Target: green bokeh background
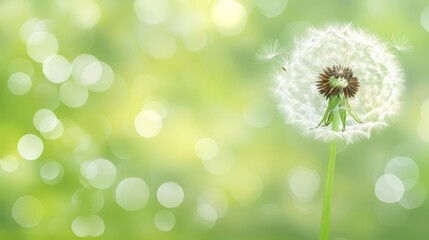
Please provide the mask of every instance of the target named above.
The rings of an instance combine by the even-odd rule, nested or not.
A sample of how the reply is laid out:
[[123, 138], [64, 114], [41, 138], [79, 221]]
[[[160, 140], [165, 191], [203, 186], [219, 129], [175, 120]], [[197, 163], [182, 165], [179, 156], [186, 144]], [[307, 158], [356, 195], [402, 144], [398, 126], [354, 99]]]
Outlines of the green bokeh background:
[[[429, 4], [426, 0], [407, 1], [403, 0], [342, 0], [332, 1], [289, 0], [286, 9], [277, 17], [267, 17], [255, 6], [262, 1], [238, 0], [247, 12], [246, 26], [238, 35], [226, 36], [219, 33], [212, 22], [212, 13], [216, 0], [166, 0], [171, 10], [165, 22], [151, 26], [139, 20], [134, 9], [135, 1], [93, 0], [100, 8], [100, 19], [94, 27], [85, 30], [76, 24], [84, 9], [73, 7], [76, 1], [20, 0], [0, 0], [0, 159], [10, 154], [18, 158], [19, 166], [13, 173], [0, 168], [0, 239], [78, 239], [70, 228], [74, 217], [97, 214], [104, 220], [105, 230], [99, 239], [219, 239], [228, 240], [247, 239], [317, 239], [323, 198], [323, 188], [328, 156], [328, 145], [305, 138], [291, 126], [285, 124], [270, 90], [273, 84], [270, 64], [255, 64], [255, 54], [261, 45], [270, 39], [277, 39], [287, 47], [293, 47], [293, 38], [308, 26], [323, 26], [330, 22], [352, 22], [354, 26], [368, 30], [388, 43], [393, 32], [408, 37], [414, 49], [410, 54], [397, 54], [407, 76], [402, 110], [389, 127], [367, 140], [348, 146], [340, 146], [336, 168], [332, 211], [331, 232], [332, 239], [428, 239], [429, 205], [426, 201], [416, 209], [406, 209], [397, 203], [389, 204], [379, 201], [374, 193], [375, 181], [384, 174], [385, 164], [395, 156], [408, 156], [416, 162], [420, 170], [419, 183], [428, 190], [428, 144], [418, 135], [418, 126], [427, 124], [422, 119], [429, 119], [420, 109], [424, 101], [429, 98], [428, 66], [429, 34], [422, 26], [420, 18], [422, 12]], [[115, 74], [115, 82], [107, 92], [91, 93], [85, 106], [72, 109], [61, 103], [57, 106], [51, 103], [60, 100], [47, 97], [42, 87], [50, 86], [58, 91], [60, 85], [49, 82], [43, 74], [42, 65], [28, 56], [25, 42], [20, 39], [20, 27], [30, 18], [46, 19], [48, 31], [56, 35], [59, 45], [58, 52], [72, 62], [76, 56], [87, 53], [110, 65]], [[97, 213], [85, 204], [78, 208], [71, 206], [72, 197], [79, 189], [86, 188], [88, 192], [96, 192], [80, 174], [80, 164], [99, 158], [109, 159], [117, 168], [116, 180], [112, 187], [102, 191], [105, 206]], [[167, 209], [157, 202], [156, 193], [158, 186], [167, 181], [179, 182], [185, 194], [183, 204], [170, 210], [175, 216], [176, 224], [169, 233], [158, 230], [153, 220], [158, 211]], [[154, 138], [143, 138], [135, 131], [134, 120], [147, 99], [154, 96], [162, 97], [168, 105], [168, 112], [163, 120], [163, 129]], [[149, 201], [143, 209], [133, 212], [124, 211], [115, 201], [115, 189], [120, 180], [129, 177], [140, 177], [147, 183], [150, 191]], [[204, 190], [216, 188], [224, 192], [228, 201], [228, 212], [210, 228], [197, 214], [198, 197]], [[312, 169], [320, 175], [321, 185], [314, 198], [304, 204], [295, 198], [288, 183], [293, 170], [299, 168]], [[42, 221], [34, 228], [23, 228], [12, 218], [12, 205], [23, 195], [32, 195], [41, 201], [44, 211]], [[34, 65], [33, 88], [24, 96], [13, 95], [7, 87], [12, 62], [17, 59], [27, 59]], [[215, 175], [208, 171], [195, 153], [195, 142], [206, 137], [214, 139], [219, 145], [218, 160], [228, 162], [231, 167], [223, 174]], [[36, 110], [51, 107], [64, 125], [64, 134], [57, 140], [45, 140], [33, 125], [32, 120]], [[202, 16], [199, 30], [208, 37], [205, 47], [197, 51], [188, 51], [183, 41], [187, 33], [180, 32], [181, 20], [194, 15]], [[18, 153], [17, 144], [22, 136], [31, 133], [40, 136], [45, 148], [40, 158], [33, 161], [24, 160]], [[57, 184], [49, 185], [41, 180], [40, 166], [49, 159], [59, 162], [64, 166], [64, 179]], [[151, 48], [157, 49], [163, 44], [152, 37], [162, 35], [175, 40], [176, 50], [170, 58], [158, 59], [151, 54]], [[252, 117], [266, 123], [261, 127], [254, 127], [243, 117], [250, 108]], [[91, 141], [89, 147], [76, 149], [86, 139]]]

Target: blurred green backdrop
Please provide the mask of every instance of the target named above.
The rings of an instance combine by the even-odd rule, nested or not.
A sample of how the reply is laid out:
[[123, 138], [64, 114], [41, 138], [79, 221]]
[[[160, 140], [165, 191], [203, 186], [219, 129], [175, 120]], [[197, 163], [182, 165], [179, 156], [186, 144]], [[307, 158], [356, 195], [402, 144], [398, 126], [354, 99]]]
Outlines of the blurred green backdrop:
[[[270, 64], [255, 64], [255, 54], [261, 45], [270, 39], [277, 39], [287, 47], [293, 47], [293, 38], [310, 26], [322, 26], [330, 22], [350, 22], [373, 33], [388, 42], [394, 33], [407, 37], [413, 47], [412, 53], [398, 55], [405, 71], [407, 88], [402, 111], [389, 128], [367, 141], [341, 147], [337, 162], [333, 197], [331, 237], [336, 240], [369, 239], [428, 239], [429, 205], [426, 200], [429, 166], [429, 71], [428, 65], [429, 41], [429, 2], [425, 0], [406, 1], [402, 0], [329, 0], [236, 0], [0, 0], [0, 239], [75, 239], [79, 237], [97, 237], [103, 239], [317, 239], [323, 196], [323, 188], [328, 156], [328, 145], [302, 137], [293, 127], [285, 125], [270, 91], [272, 84]], [[385, 180], [388, 173], [396, 175], [400, 181], [396, 185]]]

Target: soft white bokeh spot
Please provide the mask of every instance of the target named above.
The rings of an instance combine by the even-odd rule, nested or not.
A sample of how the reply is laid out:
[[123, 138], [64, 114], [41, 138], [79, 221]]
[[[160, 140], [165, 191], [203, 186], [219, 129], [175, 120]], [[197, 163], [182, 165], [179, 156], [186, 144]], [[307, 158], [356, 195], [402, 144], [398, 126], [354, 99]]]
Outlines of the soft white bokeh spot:
[[55, 114], [55, 113], [48, 109], [39, 109], [35, 114], [33, 117], [33, 123], [36, 129], [37, 129], [42, 133], [47, 133], [53, 131], [56, 127], [59, 122]]
[[46, 25], [44, 21], [36, 18], [32, 18], [30, 19], [29, 19], [21, 26], [20, 31], [20, 36], [22, 41], [26, 42], [30, 36], [34, 33], [39, 32], [43, 32], [47, 30]]
[[174, 214], [167, 210], [161, 210], [155, 215], [154, 220], [155, 226], [161, 231], [162, 231], [166, 232], [171, 230], [174, 228], [176, 221]]
[[44, 163], [40, 168], [40, 174], [43, 181], [48, 184], [53, 185], [57, 184], [58, 183], [63, 179], [64, 175], [64, 169], [62, 165], [62, 164], [56, 161], [51, 161]]
[[146, 138], [150, 138], [154, 137], [159, 134], [163, 126], [163, 123], [162, 118], [158, 113], [153, 110], [149, 109], [145, 109], [137, 114], [137, 115], [134, 122], [135, 128], [138, 134], [143, 137]]
[[81, 77], [82, 84], [87, 86], [96, 83], [99, 79], [102, 73], [102, 67], [100, 62], [98, 61], [92, 61], [82, 70]]
[[28, 93], [31, 89], [32, 85], [32, 81], [30, 77], [25, 73], [21, 72], [16, 72], [9, 77], [7, 84], [9, 89], [13, 94], [18, 95], [24, 95]]
[[319, 174], [315, 171], [311, 169], [299, 167], [295, 167], [297, 168], [292, 169], [288, 175], [288, 185], [292, 192], [294, 197], [297, 201], [306, 203], [312, 200], [320, 187], [320, 178]]
[[13, 205], [12, 210], [12, 215], [15, 221], [22, 227], [27, 228], [31, 228], [36, 226], [40, 223], [43, 218], [44, 214], [44, 208], [41, 201], [35, 197], [30, 195], [26, 195], [21, 197], [17, 199]]
[[427, 194], [426, 190], [423, 184], [419, 183], [418, 183], [411, 189], [407, 190], [402, 198], [399, 202], [399, 204], [403, 207], [407, 209], [414, 209], [420, 207], [424, 202], [426, 198]]
[[218, 155], [219, 149], [218, 143], [215, 140], [211, 138], [200, 138], [202, 139], [198, 139], [195, 145], [195, 152], [198, 157], [203, 160], [210, 160], [214, 158]]
[[392, 174], [398, 177], [402, 182], [404, 184], [405, 190], [408, 190], [412, 188], [417, 184], [420, 174], [419, 168], [413, 159], [410, 158], [405, 156], [399, 156], [390, 160], [387, 164], [385, 168], [385, 174]]
[[98, 237], [102, 235], [104, 233], [105, 229], [105, 225], [103, 220], [100, 216], [96, 215], [90, 215], [88, 216], [79, 216], [75, 218], [72, 222], [71, 227], [73, 233], [77, 236], [82, 238], [87, 237]]
[[60, 55], [56, 54], [48, 57], [47, 57], [43, 63], [43, 72], [47, 79], [52, 82], [55, 83], [61, 83], [67, 80], [69, 77], [71, 73], [71, 65], [69, 61], [64, 57]]
[[57, 53], [58, 49], [58, 42], [55, 36], [52, 34], [48, 32], [34, 32], [27, 40], [27, 52], [30, 57], [35, 61], [40, 63], [44, 62], [46, 58]]
[[99, 76], [97, 80], [89, 85], [88, 86], [89, 90], [93, 92], [103, 92], [108, 90], [113, 85], [115, 77], [114, 73], [111, 67], [107, 64], [103, 62], [99, 62], [99, 63], [101, 67], [101, 71]]
[[48, 132], [41, 132], [42, 136], [46, 139], [50, 140], [54, 140], [60, 138], [62, 135], [64, 131], [64, 127], [61, 121], [57, 119], [57, 123], [55, 127], [55, 128]]
[[24, 159], [29, 160], [34, 160], [40, 157], [43, 152], [44, 148], [44, 146], [42, 140], [37, 136], [33, 134], [27, 134], [23, 136], [22, 136], [19, 141], [17, 147], [19, 153]]
[[261, 13], [267, 17], [275, 17], [279, 15], [286, 9], [288, 2], [288, 0], [253, 0], [253, 1], [258, 8]]
[[420, 22], [423, 28], [428, 32], [429, 32], [429, 6], [426, 6], [428, 7], [424, 8], [420, 16]]
[[128, 211], [136, 211], [142, 209], [146, 204], [149, 199], [149, 189], [145, 181], [139, 178], [132, 177], [134, 178], [128, 178], [121, 180], [117, 187], [115, 192], [116, 200], [119, 206]]
[[88, 180], [89, 184], [95, 188], [100, 189], [106, 189], [111, 187], [116, 179], [116, 168], [114, 164], [108, 160], [104, 159], [97, 159], [92, 161], [86, 162], [81, 166], [81, 172], [84, 177]]
[[214, 207], [208, 204], [201, 204], [197, 206], [197, 212], [202, 219], [209, 221], [215, 221], [218, 219], [218, 215], [216, 209], [215, 211]]
[[396, 176], [392, 174], [385, 174], [380, 177], [377, 181], [375, 185], [375, 194], [378, 199], [383, 202], [388, 203], [395, 203], [400, 201], [404, 195], [405, 189], [403, 182]]
[[234, 0], [219, 0], [215, 2], [212, 12], [211, 19], [212, 17], [212, 22], [216, 30], [221, 34], [225, 36], [233, 36], [241, 33], [246, 25], [247, 21], [247, 13], [244, 7], [238, 2]]
[[169, 208], [173, 208], [177, 207], [183, 202], [184, 198], [184, 193], [182, 188], [178, 183], [174, 182], [166, 182], [159, 186], [159, 187], [157, 191], [157, 198], [160, 204], [165, 207]]
[[85, 29], [91, 28], [95, 26], [98, 22], [99, 21], [101, 16], [101, 12], [100, 8], [96, 2], [91, 0], [75, 0], [74, 3], [73, 10], [72, 8], [72, 13], [74, 21], [78, 27]]
[[3, 171], [11, 173], [17, 170], [19, 166], [19, 161], [15, 156], [11, 155], [8, 155], [0, 159], [0, 166]]
[[81, 107], [87, 102], [89, 95], [88, 89], [84, 86], [78, 84], [72, 81], [67, 81], [62, 84], [60, 88], [59, 96], [62, 103], [71, 108], [77, 108]]

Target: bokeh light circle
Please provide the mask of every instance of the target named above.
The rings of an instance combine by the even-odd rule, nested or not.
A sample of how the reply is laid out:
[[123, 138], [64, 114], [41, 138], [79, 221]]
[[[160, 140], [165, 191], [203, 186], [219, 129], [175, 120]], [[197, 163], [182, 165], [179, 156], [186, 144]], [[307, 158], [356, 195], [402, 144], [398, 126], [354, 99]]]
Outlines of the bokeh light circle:
[[35, 197], [30, 195], [26, 195], [21, 197], [16, 200], [12, 208], [12, 215], [15, 221], [21, 226], [25, 228], [31, 228], [36, 226], [40, 223], [43, 218], [44, 212], [44, 208], [41, 201]]
[[183, 202], [184, 198], [184, 193], [182, 188], [178, 183], [174, 182], [166, 182], [161, 185], [160, 186], [157, 191], [157, 198], [160, 204], [165, 207], [169, 208], [173, 208], [177, 207]]
[[105, 225], [103, 220], [100, 216], [96, 215], [90, 215], [88, 216], [79, 216], [77, 217], [72, 221], [71, 228], [74, 234], [79, 237], [98, 237], [102, 235], [104, 233], [105, 229]]
[[42, 32], [46, 31], [46, 25], [44, 21], [36, 18], [32, 18], [30, 19], [29, 19], [21, 26], [20, 31], [20, 36], [22, 41], [26, 42], [30, 36], [34, 33], [38, 32]]
[[288, 0], [252, 0], [259, 9], [261, 13], [267, 17], [275, 17], [279, 15], [286, 9], [288, 2]]
[[413, 159], [410, 158], [405, 156], [399, 156], [390, 160], [386, 165], [385, 170], [385, 174], [392, 174], [398, 177], [402, 182], [404, 184], [405, 190], [408, 190], [412, 188], [417, 184], [420, 174], [419, 168]]
[[34, 160], [40, 157], [43, 152], [44, 148], [44, 146], [42, 140], [37, 136], [33, 134], [26, 134], [20, 138], [17, 148], [19, 153], [24, 159], [29, 160]]
[[139, 135], [146, 138], [150, 138], [154, 137], [159, 134], [163, 126], [162, 118], [158, 113], [153, 110], [149, 109], [146, 109], [140, 112], [139, 112], [135, 119], [134, 123], [135, 127], [136, 130]]
[[[102, 92], [106, 91], [113, 85], [115, 76], [113, 71], [111, 67], [107, 64], [103, 62], [98, 62], [100, 65], [101, 69], [99, 77], [93, 83], [92, 81], [90, 85], [88, 85], [89, 90], [93, 92]], [[84, 72], [87, 69], [85, 68]]]
[[294, 197], [297, 201], [305, 203], [311, 201], [314, 197], [320, 187], [320, 178], [319, 174], [315, 171], [311, 169], [299, 167], [295, 167], [297, 168], [292, 169], [288, 176], [288, 184], [291, 191]]
[[59, 162], [55, 161], [48, 161], [43, 164], [40, 168], [40, 174], [43, 181], [48, 184], [53, 185], [54, 185], [58, 183], [63, 179], [64, 175], [64, 169], [62, 165]]
[[239, 34], [244, 28], [247, 22], [247, 13], [244, 7], [238, 2], [234, 0], [218, 0], [215, 4], [212, 13], [212, 22], [216, 30], [221, 34], [225, 36], [233, 36]]
[[8, 155], [0, 159], [0, 168], [4, 170], [3, 171], [11, 173], [17, 170], [19, 166], [19, 162], [17, 158], [15, 156], [11, 155]]
[[115, 192], [116, 200], [119, 206], [128, 211], [136, 211], [142, 209], [146, 204], [149, 199], [149, 189], [147, 185], [144, 180], [138, 178], [132, 177], [134, 178], [128, 178], [121, 180], [117, 187]]
[[50, 140], [54, 140], [60, 138], [62, 135], [64, 131], [64, 127], [61, 121], [57, 119], [57, 123], [55, 127], [55, 128], [48, 132], [41, 132], [42, 136], [46, 139]]
[[167, 232], [168, 231], [172, 230], [175, 225], [176, 221], [174, 214], [167, 210], [161, 210], [155, 215], [154, 220], [155, 226], [161, 231]]
[[76, 25], [81, 28], [86, 29], [94, 27], [98, 22], [101, 16], [101, 12], [100, 8], [97, 3], [91, 0], [75, 0], [74, 3], [73, 14], [73, 18]]
[[97, 159], [92, 161], [86, 162], [81, 166], [81, 172], [83, 176], [87, 179], [90, 185], [97, 189], [106, 189], [112, 186], [116, 178], [116, 168], [114, 164], [108, 160], [104, 159]]
[[64, 57], [60, 55], [56, 54], [48, 57], [47, 57], [43, 63], [43, 72], [47, 79], [52, 82], [55, 83], [61, 83], [67, 80], [69, 77], [71, 73], [71, 65], [69, 61]]
[[403, 207], [407, 209], [414, 209], [420, 207], [424, 202], [426, 198], [427, 194], [425, 187], [421, 183], [417, 183], [412, 189], [406, 191], [404, 195], [400, 201], [399, 200], [399, 204]]
[[10, 91], [14, 94], [19, 96], [27, 94], [30, 90], [32, 86], [32, 81], [30, 77], [26, 74], [22, 72], [16, 72], [9, 77], [7, 84]]
[[89, 95], [88, 89], [84, 86], [82, 86], [72, 81], [67, 81], [62, 84], [60, 88], [59, 96], [62, 103], [71, 108], [77, 108], [81, 107], [87, 102]]
[[48, 109], [39, 109], [35, 114], [33, 117], [33, 123], [36, 129], [38, 129], [40, 132], [45, 133], [49, 132], [55, 129], [59, 122], [55, 114], [55, 113]]
[[203, 160], [210, 160], [216, 157], [219, 151], [219, 147], [217, 143], [214, 139], [210, 138], [202, 138], [198, 140], [197, 141], [195, 145], [195, 152], [198, 157]]
[[40, 63], [44, 62], [46, 58], [57, 53], [58, 49], [58, 42], [55, 36], [52, 34], [48, 32], [35, 32], [28, 38], [27, 43], [27, 52], [30, 57], [35, 61]]
[[398, 177], [392, 174], [385, 174], [380, 177], [377, 181], [375, 185], [375, 194], [378, 199], [383, 202], [388, 203], [395, 203], [400, 201], [404, 194], [405, 190], [404, 184], [402, 182]]
[[428, 32], [429, 32], [429, 6], [425, 7], [421, 13], [420, 18], [420, 22], [423, 28]]
[[218, 215], [217, 212], [214, 208], [214, 207], [208, 204], [199, 204], [197, 207], [197, 212], [202, 219], [209, 221], [215, 221], [218, 219]]

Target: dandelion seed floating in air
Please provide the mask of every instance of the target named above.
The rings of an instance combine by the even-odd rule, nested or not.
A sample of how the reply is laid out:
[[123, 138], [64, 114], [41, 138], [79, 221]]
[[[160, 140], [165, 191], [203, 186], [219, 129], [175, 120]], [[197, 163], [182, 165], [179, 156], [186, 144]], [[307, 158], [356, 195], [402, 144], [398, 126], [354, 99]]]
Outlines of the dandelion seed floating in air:
[[[402, 70], [394, 55], [390, 52], [391, 48], [376, 37], [362, 30], [354, 28], [349, 24], [333, 24], [322, 29], [310, 28], [304, 36], [296, 40], [294, 46], [289, 55], [280, 62], [275, 75], [277, 87], [274, 91], [280, 102], [279, 107], [286, 117], [286, 122], [299, 128], [303, 134], [323, 141], [342, 140], [348, 143], [352, 143], [362, 138], [369, 138], [372, 133], [388, 125], [389, 118], [395, 115], [400, 105], [399, 98], [403, 90], [403, 75]], [[331, 125], [335, 112], [340, 113], [341, 131], [333, 131]], [[273, 49], [282, 49], [277, 42], [271, 47], [267, 47], [261, 52], [274, 53]], [[270, 54], [266, 59], [271, 59], [274, 54]], [[259, 59], [265, 59], [260, 54]]]

